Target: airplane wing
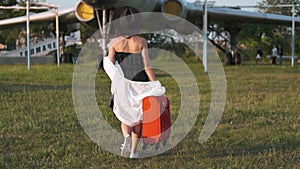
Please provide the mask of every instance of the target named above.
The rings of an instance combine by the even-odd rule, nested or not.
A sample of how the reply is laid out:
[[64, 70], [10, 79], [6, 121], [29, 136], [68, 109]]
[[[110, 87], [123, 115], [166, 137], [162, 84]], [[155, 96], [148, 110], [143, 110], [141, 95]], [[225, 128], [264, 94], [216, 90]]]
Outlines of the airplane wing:
[[[276, 24], [281, 25], [290, 26], [292, 21], [292, 17], [290, 16], [263, 13], [246, 11], [237, 9], [223, 8], [210, 8], [212, 9], [208, 9], [208, 14], [210, 19], [212, 20], [221, 21], [229, 23], [249, 23], [272, 24]], [[296, 22], [300, 23], [300, 19], [299, 18], [295, 18], [295, 22]]]
[[[141, 12], [159, 12], [171, 15], [165, 15], [166, 19], [174, 21], [174, 15], [181, 18], [185, 19], [193, 23], [197, 22], [202, 21], [203, 13], [203, 4], [199, 3], [201, 1], [189, 2], [185, 0], [143, 0], [145, 1], [137, 0], [129, 0], [131, 1], [117, 0], [112, 1], [110, 0], [82, 0], [81, 2], [94, 9], [114, 9], [118, 8], [122, 6], [129, 6], [133, 7], [137, 9]], [[208, 16], [209, 22], [219, 23], [226, 25], [240, 25], [243, 23], [266, 24], [282, 25], [287, 26], [292, 26], [292, 17], [290, 16], [263, 13], [247, 11], [235, 8], [223, 7], [212, 7], [214, 6], [208, 8]], [[179, 31], [186, 31], [186, 27], [183, 26], [182, 28], [173, 28]], [[295, 23], [300, 23], [300, 17], [295, 17]]]
[[[120, 0], [113, 0], [115, 1], [107, 0], [97, 0], [99, 1], [91, 0], [83, 0], [85, 4], [87, 4], [95, 9], [105, 9], [118, 8], [122, 6], [131, 6], [137, 9], [141, 12], [158, 12], [165, 13], [177, 16], [185, 19], [189, 21], [201, 21], [203, 14], [203, 5], [198, 1], [192, 2], [188, 2], [185, 0], [143, 0], [145, 1], [135, 0], [128, 1]], [[291, 16], [280, 15], [255, 12], [241, 10], [241, 9], [225, 7], [212, 7], [214, 6], [208, 8], [208, 13], [210, 21], [228, 22], [245, 23], [256, 23], [269, 24], [290, 25], [292, 20]], [[295, 18], [295, 22], [300, 22], [300, 18]]]
[[[113, 1], [103, 0], [99, 1], [89, 0], [79, 0], [75, 8], [70, 8], [59, 10], [60, 23], [88, 22], [93, 19], [95, 19], [94, 14], [94, 9], [101, 9], [108, 8], [108, 9], [121, 7], [126, 5], [134, 7], [142, 12], [160, 12], [169, 14], [177, 16], [185, 19], [192, 22], [197, 22], [202, 21], [203, 11], [203, 5], [195, 2], [188, 2], [184, 0], [159, 0], [143, 1], [135, 0], [129, 1], [117, 0]], [[274, 24], [281, 25], [290, 26], [292, 21], [292, 17], [283, 15], [261, 13], [257, 12], [253, 12], [236, 9], [225, 7], [208, 7], [208, 17], [210, 22], [215, 22], [231, 24], [251, 23], [260, 24]], [[32, 23], [51, 22], [55, 22], [55, 13], [51, 11], [41, 12], [43, 13], [33, 14], [30, 16], [30, 20]], [[19, 17], [8, 19], [0, 20], [0, 29], [9, 28], [13, 26], [22, 24], [26, 22], [26, 16], [21, 16], [23, 17]], [[300, 23], [300, 18], [296, 16], [295, 21], [296, 23]]]
[[[30, 22], [34, 24], [47, 23], [55, 22], [56, 15], [54, 11], [49, 10], [49, 11], [38, 13], [31, 13], [30, 16]], [[17, 17], [8, 19], [0, 20], [0, 29], [6, 29], [11, 28], [15, 26], [24, 26], [27, 20], [27, 17], [25, 16], [19, 16], [21, 17]], [[58, 13], [60, 23], [70, 23], [79, 22], [76, 20], [75, 13], [75, 9], [73, 8], [66, 8], [68, 9], [59, 10]]]
[[[77, 23], [82, 23], [93, 27], [98, 28], [98, 24], [94, 24], [103, 16], [101, 10], [112, 10], [124, 6], [130, 6], [135, 8], [142, 12], [159, 12], [165, 14], [171, 14], [169, 15], [164, 15], [166, 19], [172, 22], [176, 22], [176, 17], [174, 20], [174, 15], [187, 20], [193, 23], [200, 22], [203, 20], [203, 5], [198, 2], [200, 1], [192, 2], [188, 2], [185, 0], [132, 0], [128, 1], [120, 0], [79, 0], [75, 7], [61, 10], [59, 10], [60, 24]], [[214, 6], [208, 8], [208, 18], [210, 23], [224, 24], [225, 29], [232, 33], [237, 34], [241, 27], [241, 24], [245, 23], [262, 24], [269, 24], [291, 26], [292, 24], [292, 18], [291, 16], [245, 11], [240, 9], [224, 7], [212, 7]], [[55, 13], [51, 11], [43, 12], [42, 13], [34, 14], [30, 16], [31, 23], [51, 22], [55, 22]], [[0, 20], [0, 29], [10, 28], [14, 26], [26, 23], [26, 16], [22, 16], [22, 17]], [[179, 27], [177, 23], [175, 30], [181, 33], [189, 33], [189, 29], [183, 24]], [[300, 23], [300, 17], [294, 17], [295, 24]], [[97, 21], [97, 12], [99, 16]]]
[[[240, 24], [244, 23], [265, 24], [272, 24], [288, 26], [292, 26], [292, 16], [288, 16], [275, 14], [262, 13], [258, 12], [247, 11], [236, 8], [220, 7], [215, 7], [211, 6], [213, 7], [208, 7], [208, 16], [209, 22], [221, 23], [228, 24]], [[195, 22], [198, 21], [202, 21], [203, 11], [203, 5], [198, 3], [187, 2], [184, 0], [166, 0], [162, 5], [162, 12], [167, 13], [172, 10], [168, 8], [177, 8], [179, 12], [172, 12], [168, 14], [170, 14], [178, 16], [184, 18], [189, 21]], [[300, 18], [295, 16], [295, 22], [300, 24]]]

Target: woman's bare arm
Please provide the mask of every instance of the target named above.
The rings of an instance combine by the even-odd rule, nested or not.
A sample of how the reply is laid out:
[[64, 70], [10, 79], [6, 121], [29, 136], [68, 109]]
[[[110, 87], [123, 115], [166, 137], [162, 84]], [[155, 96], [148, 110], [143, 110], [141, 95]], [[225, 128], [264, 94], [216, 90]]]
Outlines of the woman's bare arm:
[[143, 39], [141, 43], [142, 43], [142, 55], [144, 63], [144, 67], [145, 71], [148, 76], [151, 82], [152, 81], [156, 81], [156, 77], [152, 68], [149, 57], [148, 48], [147, 43], [145, 39]]
[[108, 57], [112, 63], [115, 63], [115, 58], [114, 55], [115, 57], [115, 52], [113, 48], [110, 48], [108, 53]]
[[108, 46], [108, 51], [109, 49], [108, 54], [108, 58], [112, 61], [110, 62], [115, 63], [115, 57], [113, 56], [115, 56], [114, 41], [113, 41], [109, 43]]

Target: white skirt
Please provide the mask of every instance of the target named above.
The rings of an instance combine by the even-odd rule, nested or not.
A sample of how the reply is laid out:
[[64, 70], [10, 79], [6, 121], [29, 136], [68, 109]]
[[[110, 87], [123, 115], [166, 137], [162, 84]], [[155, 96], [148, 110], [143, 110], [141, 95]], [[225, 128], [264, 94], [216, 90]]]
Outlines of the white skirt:
[[111, 87], [111, 91], [114, 96], [114, 104], [113, 111], [117, 118], [122, 122], [129, 126], [134, 126], [141, 123], [143, 113], [142, 108], [142, 101], [145, 97], [150, 96], [160, 96], [165, 93], [165, 89], [159, 81], [149, 82], [143, 82], [131, 81], [125, 78], [121, 68], [117, 61], [114, 65], [107, 57], [104, 57], [104, 62], [103, 60], [105, 70], [112, 82]]

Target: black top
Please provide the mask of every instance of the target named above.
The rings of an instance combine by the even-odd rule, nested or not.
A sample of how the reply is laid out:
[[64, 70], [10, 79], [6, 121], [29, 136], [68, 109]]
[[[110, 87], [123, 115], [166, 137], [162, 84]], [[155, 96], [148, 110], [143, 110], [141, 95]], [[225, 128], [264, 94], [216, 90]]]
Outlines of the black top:
[[115, 57], [116, 60], [120, 65], [124, 74], [124, 77], [130, 80], [135, 81], [140, 81], [145, 82], [149, 81], [149, 79], [144, 69], [144, 64], [143, 59], [141, 53], [130, 53], [120, 52], [116, 52]]

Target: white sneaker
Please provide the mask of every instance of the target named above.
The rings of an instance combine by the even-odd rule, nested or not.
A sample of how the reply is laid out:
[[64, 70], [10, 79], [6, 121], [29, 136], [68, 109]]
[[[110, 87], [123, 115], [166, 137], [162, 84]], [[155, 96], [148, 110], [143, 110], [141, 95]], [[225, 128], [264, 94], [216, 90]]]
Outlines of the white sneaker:
[[124, 142], [121, 146], [121, 156], [125, 157], [129, 157], [131, 150], [131, 137], [128, 135], [127, 135], [124, 140]]
[[137, 153], [130, 153], [130, 157], [131, 159], [138, 158], [139, 158], [139, 154]]

